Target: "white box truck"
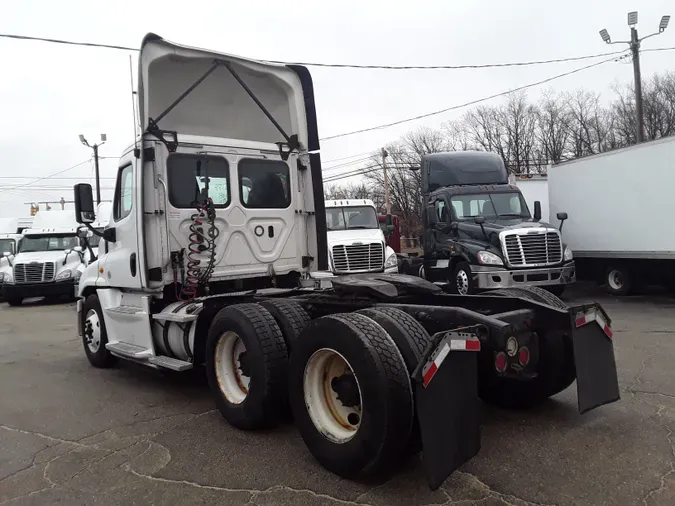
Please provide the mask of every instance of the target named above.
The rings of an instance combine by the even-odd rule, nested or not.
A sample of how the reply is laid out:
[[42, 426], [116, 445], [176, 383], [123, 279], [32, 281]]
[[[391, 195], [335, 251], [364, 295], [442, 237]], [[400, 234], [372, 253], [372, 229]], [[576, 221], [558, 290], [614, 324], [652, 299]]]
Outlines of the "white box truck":
[[539, 201], [541, 204], [541, 220], [550, 224], [549, 200], [548, 193], [548, 178], [547, 174], [529, 174], [531, 175], [511, 176], [511, 182], [517, 186], [521, 192], [528, 206], [532, 209], [534, 208], [534, 202]]
[[604, 284], [610, 294], [627, 295], [642, 284], [663, 284], [672, 285], [675, 279], [675, 233], [669, 224], [675, 211], [673, 192], [675, 188], [675, 136], [674, 136], [551, 166], [548, 175], [550, 215], [563, 210], [569, 214], [564, 226], [564, 236], [576, 259], [578, 279], [593, 279]]

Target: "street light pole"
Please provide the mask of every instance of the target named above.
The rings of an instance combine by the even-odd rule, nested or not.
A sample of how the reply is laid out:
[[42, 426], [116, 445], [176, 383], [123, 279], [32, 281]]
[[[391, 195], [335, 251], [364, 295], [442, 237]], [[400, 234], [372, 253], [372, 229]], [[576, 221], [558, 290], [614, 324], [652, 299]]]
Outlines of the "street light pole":
[[629, 45], [632, 56], [633, 63], [636, 118], [636, 143], [641, 143], [644, 139], [644, 126], [643, 99], [641, 83], [640, 58], [640, 46], [642, 41], [648, 38], [660, 34], [667, 28], [670, 18], [669, 14], [662, 16], [659, 26], [659, 31], [646, 36], [640, 39], [636, 27], [638, 20], [638, 13], [635, 11], [628, 13], [628, 24], [631, 30], [631, 41], [612, 41], [607, 30], [603, 29], [599, 31], [602, 40], [608, 44], [612, 44], [625, 43]]
[[100, 204], [101, 200], [100, 185], [99, 160], [98, 152], [98, 148], [106, 142], [107, 138], [106, 134], [100, 134], [101, 142], [97, 144], [90, 145], [84, 136], [81, 133], [79, 136], [80, 142], [84, 145], [93, 149], [94, 156], [95, 170], [96, 186], [97, 200], [97, 204]]
[[383, 172], [385, 204], [386, 214], [390, 216], [391, 212], [390, 192], [387, 166], [387, 161], [388, 153], [385, 148], [381, 149]]
[[641, 83], [640, 56], [640, 41], [637, 30], [635, 26], [631, 26], [631, 38], [630, 47], [632, 54], [634, 77], [634, 86], [636, 110], [636, 143], [641, 143], [644, 139], [644, 124], [643, 103], [643, 99]]

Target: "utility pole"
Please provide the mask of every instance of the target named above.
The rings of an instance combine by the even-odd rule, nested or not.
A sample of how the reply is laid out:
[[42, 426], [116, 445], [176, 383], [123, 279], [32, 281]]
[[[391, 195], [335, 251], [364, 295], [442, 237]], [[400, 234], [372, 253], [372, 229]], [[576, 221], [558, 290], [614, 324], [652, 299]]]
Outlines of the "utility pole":
[[603, 41], [609, 44], [625, 43], [628, 44], [632, 55], [634, 75], [635, 109], [636, 109], [636, 143], [641, 143], [644, 139], [644, 125], [643, 100], [641, 82], [640, 59], [640, 46], [642, 41], [650, 37], [661, 34], [667, 28], [670, 18], [669, 14], [662, 16], [659, 26], [659, 31], [646, 36], [640, 39], [636, 27], [638, 20], [638, 13], [634, 11], [628, 14], [628, 22], [631, 32], [631, 37], [630, 41], [612, 41], [607, 30], [603, 29], [599, 32]]
[[385, 204], [386, 214], [389, 215], [391, 214], [391, 208], [390, 195], [388, 174], [387, 167], [387, 161], [388, 153], [385, 148], [382, 148], [381, 151], [384, 179], [384, 184]]
[[100, 204], [101, 201], [100, 184], [99, 163], [98, 148], [106, 142], [107, 138], [106, 134], [100, 134], [101, 142], [97, 144], [90, 145], [84, 136], [81, 133], [79, 136], [80, 142], [84, 145], [93, 149], [95, 168], [96, 188], [97, 200], [97, 204]]

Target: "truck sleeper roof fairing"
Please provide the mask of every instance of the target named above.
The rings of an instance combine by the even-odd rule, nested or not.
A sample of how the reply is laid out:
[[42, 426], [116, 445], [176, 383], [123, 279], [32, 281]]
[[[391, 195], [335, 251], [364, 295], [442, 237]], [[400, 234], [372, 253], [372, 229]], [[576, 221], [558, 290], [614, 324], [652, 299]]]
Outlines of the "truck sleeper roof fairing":
[[467, 185], [508, 184], [508, 174], [502, 158], [495, 153], [476, 151], [465, 151], [427, 154], [422, 157], [422, 194], [427, 194], [437, 189], [448, 186]]
[[[138, 107], [142, 132], [154, 134], [161, 139], [167, 139], [162, 132], [172, 132], [179, 143], [180, 134], [267, 144], [281, 153], [295, 150], [304, 155], [309, 154], [313, 200], [313, 208], [317, 232], [318, 251], [317, 268], [326, 270], [328, 265], [324, 197], [313, 85], [309, 71], [303, 66], [274, 64], [175, 44], [149, 32], [142, 41], [139, 60]], [[307, 159], [301, 159], [302, 165], [307, 165]]]

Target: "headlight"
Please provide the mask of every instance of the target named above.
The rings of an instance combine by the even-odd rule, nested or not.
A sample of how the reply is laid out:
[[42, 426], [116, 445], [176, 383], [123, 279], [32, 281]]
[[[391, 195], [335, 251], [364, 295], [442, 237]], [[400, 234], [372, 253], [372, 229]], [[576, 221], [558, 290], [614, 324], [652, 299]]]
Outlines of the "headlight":
[[573, 255], [571, 250], [569, 247], [565, 247], [564, 254], [564, 261], [569, 261], [573, 260]]
[[11, 283], [13, 282], [12, 273], [10, 272], [4, 272], [0, 273], [0, 282], [5, 283]]
[[479, 251], [477, 255], [478, 263], [486, 265], [503, 265], [503, 260], [497, 255], [493, 253], [486, 251]]
[[386, 260], [384, 266], [385, 269], [397, 266], [397, 258], [395, 253], [390, 255], [389, 255]]
[[57, 280], [61, 280], [70, 279], [72, 276], [72, 272], [70, 269], [66, 269], [61, 272], [57, 275], [55, 279]]

